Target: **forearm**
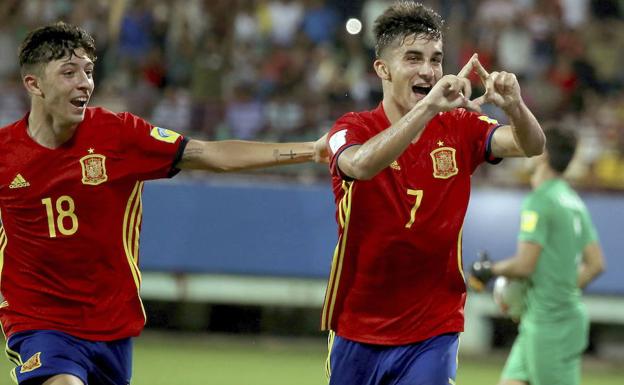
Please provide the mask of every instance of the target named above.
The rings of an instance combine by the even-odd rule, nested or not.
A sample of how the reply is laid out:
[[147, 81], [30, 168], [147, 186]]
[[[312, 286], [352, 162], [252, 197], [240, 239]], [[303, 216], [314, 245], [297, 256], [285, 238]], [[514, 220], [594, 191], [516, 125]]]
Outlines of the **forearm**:
[[603, 269], [602, 267], [592, 265], [584, 263], [580, 265], [579, 271], [578, 280], [577, 280], [579, 288], [583, 289], [591, 282], [602, 273]]
[[306, 162], [314, 160], [314, 142], [286, 143], [268, 143], [232, 140], [213, 142], [205, 142], [193, 141], [189, 143], [180, 162], [177, 167], [183, 169], [202, 169], [217, 172], [230, 172]]
[[510, 278], [520, 278], [520, 279], [529, 277], [532, 273], [517, 257], [514, 257], [495, 262], [492, 266], [492, 273], [497, 276], [501, 275]]
[[394, 124], [373, 137], [361, 146], [353, 156], [352, 167], [356, 171], [357, 175], [352, 175], [357, 179], [370, 179], [398, 158], [409, 145], [415, 139], [420, 135], [430, 120], [434, 117], [436, 113], [428, 103], [421, 102]]
[[543, 152], [545, 143], [545, 137], [542, 129], [539, 123], [533, 114], [529, 109], [522, 100], [520, 103], [504, 110], [509, 119], [515, 141], [523, 152], [525, 156], [532, 156], [539, 155]]

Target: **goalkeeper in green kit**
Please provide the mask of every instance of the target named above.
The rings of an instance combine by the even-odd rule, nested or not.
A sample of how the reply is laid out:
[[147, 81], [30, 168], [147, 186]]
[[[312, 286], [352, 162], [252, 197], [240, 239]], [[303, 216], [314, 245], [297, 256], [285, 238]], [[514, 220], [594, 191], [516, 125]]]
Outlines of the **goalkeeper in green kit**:
[[499, 385], [580, 385], [581, 373], [581, 358], [588, 342], [589, 322], [587, 312], [581, 301], [581, 290], [604, 270], [604, 260], [596, 231], [586, 207], [577, 194], [562, 177], [575, 152], [577, 140], [573, 133], [557, 126], [544, 130], [546, 137], [546, 152], [535, 159], [537, 163], [530, 180], [534, 191], [525, 198], [522, 209], [520, 231], [516, 255], [502, 261], [479, 260], [472, 265], [470, 283], [483, 287], [494, 275], [527, 280], [526, 307], [520, 319], [519, 332], [502, 373]]

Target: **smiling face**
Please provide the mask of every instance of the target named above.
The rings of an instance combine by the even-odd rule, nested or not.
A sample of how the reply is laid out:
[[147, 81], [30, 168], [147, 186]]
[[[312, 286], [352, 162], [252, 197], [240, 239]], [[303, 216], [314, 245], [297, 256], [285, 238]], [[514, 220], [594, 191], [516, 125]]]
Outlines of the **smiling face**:
[[383, 81], [384, 101], [391, 104], [402, 116], [410, 110], [425, 96], [443, 75], [442, 65], [443, 59], [443, 45], [442, 40], [429, 38], [423, 35], [411, 35], [396, 41], [393, 45], [386, 48], [380, 58], [375, 61], [375, 68], [378, 75]]
[[94, 63], [82, 49], [77, 49], [71, 56], [51, 61], [43, 66], [39, 74], [26, 75], [24, 80], [36, 85], [35, 89], [30, 88], [31, 93], [38, 101], [42, 105], [44, 114], [52, 119], [56, 125], [65, 126], [74, 126], [83, 121], [87, 104], [94, 90], [93, 71]]

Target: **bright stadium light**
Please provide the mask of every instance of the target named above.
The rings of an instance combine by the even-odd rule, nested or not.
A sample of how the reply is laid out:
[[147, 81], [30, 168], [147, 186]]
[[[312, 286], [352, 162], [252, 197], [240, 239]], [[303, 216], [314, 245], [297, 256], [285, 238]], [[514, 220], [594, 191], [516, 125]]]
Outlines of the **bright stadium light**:
[[349, 34], [355, 35], [361, 32], [362, 28], [362, 24], [360, 20], [356, 18], [351, 18], [347, 20], [346, 25], [346, 29]]

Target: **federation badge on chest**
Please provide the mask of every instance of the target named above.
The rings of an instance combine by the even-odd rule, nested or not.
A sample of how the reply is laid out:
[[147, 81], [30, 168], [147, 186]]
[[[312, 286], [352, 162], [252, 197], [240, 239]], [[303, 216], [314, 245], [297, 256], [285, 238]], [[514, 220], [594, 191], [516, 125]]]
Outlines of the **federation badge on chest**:
[[82, 183], [88, 185], [98, 185], [106, 181], [107, 181], [108, 177], [106, 171], [106, 166], [105, 164], [106, 158], [104, 155], [96, 154], [90, 154], [85, 156], [80, 159], [80, 163], [82, 168]]
[[430, 153], [433, 163], [433, 177], [441, 179], [447, 179], [457, 174], [459, 170], [458, 171], [456, 160], [456, 149], [449, 147], [442, 147], [438, 148]]

